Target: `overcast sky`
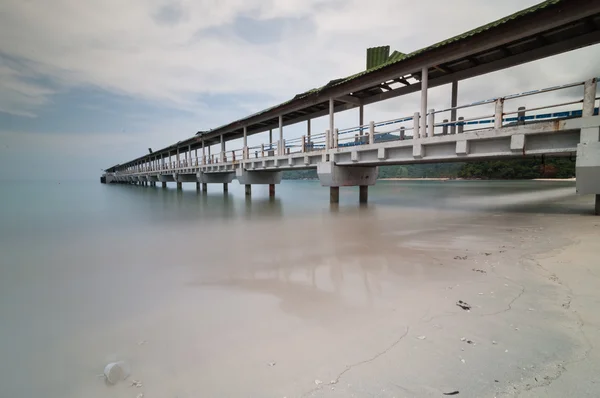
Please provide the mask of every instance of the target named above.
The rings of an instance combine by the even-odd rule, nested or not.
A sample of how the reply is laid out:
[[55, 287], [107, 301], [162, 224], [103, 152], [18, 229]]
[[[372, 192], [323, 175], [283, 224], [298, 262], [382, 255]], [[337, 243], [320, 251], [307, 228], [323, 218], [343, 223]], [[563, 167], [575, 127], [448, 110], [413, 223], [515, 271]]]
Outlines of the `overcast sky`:
[[[150, 147], [157, 149], [193, 135], [196, 131], [213, 128], [288, 99], [299, 93], [364, 69], [366, 48], [382, 45], [407, 53], [502, 17], [538, 2], [534, 0], [459, 0], [449, 1], [357, 0], [201, 0], [191, 1], [131, 0], [126, 2], [115, 0], [3, 0], [0, 4], [0, 178], [97, 179], [101, 169], [143, 154]], [[460, 83], [459, 103], [593, 77], [598, 71], [600, 48], [596, 46]], [[418, 96], [412, 95], [366, 107], [365, 120], [380, 120], [411, 114], [418, 110]], [[441, 87], [430, 92], [431, 107], [449, 106], [449, 87]], [[358, 117], [355, 109], [338, 116], [335, 123], [340, 127], [355, 125]], [[286, 138], [302, 134], [302, 126], [286, 129]], [[326, 120], [317, 120], [312, 131], [325, 129]]]

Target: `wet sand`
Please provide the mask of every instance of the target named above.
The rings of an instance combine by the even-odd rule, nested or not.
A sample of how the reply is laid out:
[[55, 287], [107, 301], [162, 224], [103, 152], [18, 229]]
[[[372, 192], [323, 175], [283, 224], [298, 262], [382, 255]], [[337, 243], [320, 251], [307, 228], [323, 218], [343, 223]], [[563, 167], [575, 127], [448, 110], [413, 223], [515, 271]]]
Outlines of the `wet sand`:
[[[575, 198], [563, 188], [546, 191], [544, 211], [536, 211], [536, 204], [522, 206], [530, 198], [523, 193], [514, 194], [519, 207], [503, 196], [478, 211], [443, 208], [417, 209], [379, 203], [365, 207], [342, 206], [282, 217], [262, 209], [270, 203], [253, 197], [253, 217], [241, 222], [236, 219], [158, 225], [142, 234], [116, 230], [99, 245], [81, 237], [64, 246], [44, 248], [44, 257], [64, 266], [41, 272], [36, 292], [52, 304], [48, 329], [30, 328], [26, 333], [48, 337], [32, 339], [31, 356], [20, 360], [28, 366], [28, 375], [6, 367], [2, 374], [33, 381], [24, 395], [21, 386], [3, 390], [13, 397], [44, 393], [50, 397], [179, 397], [439, 397], [458, 390], [458, 397], [589, 397], [600, 396], [599, 360], [597, 351], [600, 261], [597, 241], [600, 231], [600, 219], [580, 211], [591, 206], [589, 198]], [[106, 386], [98, 376], [107, 362], [125, 359], [132, 367], [131, 377], [115, 386]], [[70, 282], [59, 289], [44, 286], [67, 276]], [[468, 312], [455, 304], [460, 300], [472, 306]], [[211, 234], [199, 240], [197, 231], [209, 229]], [[72, 269], [73, 263], [85, 264], [85, 269]], [[486, 202], [474, 195], [472, 204]], [[133, 380], [140, 380], [141, 387], [130, 386]]]

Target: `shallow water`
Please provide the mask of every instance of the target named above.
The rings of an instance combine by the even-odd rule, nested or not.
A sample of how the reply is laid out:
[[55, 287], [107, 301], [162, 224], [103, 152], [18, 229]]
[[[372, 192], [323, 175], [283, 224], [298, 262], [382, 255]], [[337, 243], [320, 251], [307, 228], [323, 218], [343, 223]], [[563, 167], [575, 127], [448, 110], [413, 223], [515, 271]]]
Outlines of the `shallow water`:
[[[341, 188], [339, 207], [328, 204], [329, 191], [314, 181], [286, 181], [277, 187], [276, 198], [269, 200], [267, 187], [254, 186], [250, 201], [236, 181], [224, 195], [221, 185], [209, 185], [208, 193], [196, 193], [194, 184], [184, 184], [184, 190], [68, 182], [11, 182], [0, 184], [0, 397], [73, 397], [136, 396], [137, 389], [109, 389], [96, 378], [108, 361], [124, 359], [133, 364], [133, 374], [146, 375], [145, 386], [164, 396], [278, 396], [285, 393], [284, 387], [301, 388], [293, 375], [320, 366], [306, 347], [325, 331], [339, 331], [355, 327], [355, 322], [377, 324], [380, 312], [388, 309], [396, 298], [395, 290], [420, 282], [435, 283], [448, 272], [441, 263], [433, 267], [429, 256], [441, 250], [433, 237], [439, 230], [458, 231], [444, 242], [444, 248], [466, 248], [489, 243], [490, 238], [466, 229], [472, 225], [530, 227], [532, 216], [555, 214], [590, 214], [592, 198], [575, 196], [574, 182], [383, 181], [370, 188], [368, 206], [358, 206], [358, 189]], [[299, 363], [292, 373], [279, 374], [276, 385], [260, 373], [249, 373], [248, 369], [271, 361], [286, 346], [287, 358]]]

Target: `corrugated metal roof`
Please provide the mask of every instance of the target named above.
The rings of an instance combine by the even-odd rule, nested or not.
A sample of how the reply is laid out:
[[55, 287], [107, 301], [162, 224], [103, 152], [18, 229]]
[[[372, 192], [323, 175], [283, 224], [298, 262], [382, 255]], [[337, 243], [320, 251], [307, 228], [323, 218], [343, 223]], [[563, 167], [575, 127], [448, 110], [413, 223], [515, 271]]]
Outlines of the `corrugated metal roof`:
[[390, 46], [381, 46], [379, 47], [367, 48], [366, 70], [367, 70], [385, 63], [388, 61], [390, 50]]

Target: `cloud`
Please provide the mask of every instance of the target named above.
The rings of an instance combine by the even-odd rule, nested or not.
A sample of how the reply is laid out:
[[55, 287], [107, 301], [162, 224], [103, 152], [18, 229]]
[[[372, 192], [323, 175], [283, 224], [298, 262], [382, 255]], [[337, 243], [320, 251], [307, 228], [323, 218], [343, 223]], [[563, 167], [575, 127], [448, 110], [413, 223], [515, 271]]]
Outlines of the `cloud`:
[[[0, 112], [39, 121], [15, 128], [14, 118], [0, 118], [0, 131], [27, 136], [42, 130], [72, 148], [54, 149], [68, 153], [79, 150], [90, 140], [86, 150], [99, 154], [112, 144], [106, 166], [140, 154], [149, 146], [157, 148], [190, 136], [197, 130], [213, 128], [291, 98], [297, 93], [325, 84], [332, 79], [350, 75], [364, 68], [366, 47], [389, 44], [394, 50], [409, 52], [463, 32], [538, 2], [534, 0], [508, 0], [500, 2], [472, 0], [454, 0], [451, 8], [430, 1], [410, 2], [403, 0], [133, 0], [128, 1], [58, 0], [5, 0], [0, 3]], [[597, 46], [459, 83], [459, 101], [464, 102], [587, 78], [597, 72], [594, 68], [600, 60], [600, 47]], [[381, 120], [412, 114], [418, 107], [418, 93], [368, 106], [365, 110], [365, 120]], [[430, 95], [431, 106], [436, 108], [449, 106], [449, 87], [434, 88]], [[86, 125], [84, 108], [106, 116], [95, 130]], [[341, 126], [357, 124], [357, 110], [335, 116]], [[305, 124], [285, 128], [290, 137], [305, 133]], [[114, 98], [125, 99], [144, 105], [136, 108], [124, 106]], [[327, 127], [326, 117], [313, 123], [313, 132]], [[91, 91], [105, 93], [101, 101], [89, 101]], [[79, 129], [81, 133], [74, 140], [66, 137]], [[55, 141], [45, 136], [42, 140], [53, 146]]]

